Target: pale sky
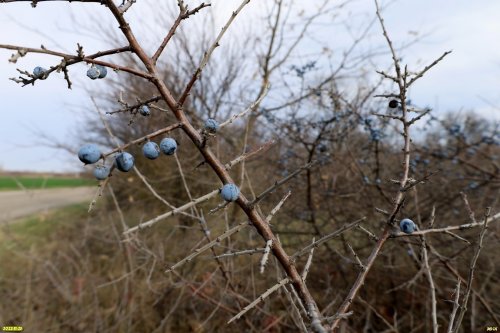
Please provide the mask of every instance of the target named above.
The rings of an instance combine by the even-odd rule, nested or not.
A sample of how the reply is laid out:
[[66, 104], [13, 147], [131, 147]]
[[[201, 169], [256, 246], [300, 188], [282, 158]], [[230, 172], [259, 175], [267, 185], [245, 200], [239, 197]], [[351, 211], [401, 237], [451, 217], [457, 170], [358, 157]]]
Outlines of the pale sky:
[[[455, 110], [473, 110], [498, 122], [500, 111], [483, 102], [483, 98], [500, 107], [500, 19], [500, 0], [471, 1], [467, 0], [397, 0], [383, 13], [387, 28], [395, 44], [400, 44], [416, 31], [426, 35], [423, 39], [403, 52], [404, 61], [421, 67], [447, 50], [454, 50], [449, 56], [411, 89], [411, 97], [415, 102], [434, 107], [437, 113]], [[35, 132], [43, 132], [62, 141], [71, 142], [76, 128], [81, 119], [72, 106], [89, 102], [89, 97], [82, 87], [91, 83], [105, 90], [106, 80], [89, 81], [85, 78], [86, 66], [82, 64], [70, 67], [74, 83], [74, 90], [68, 90], [61, 75], [54, 75], [36, 85], [23, 88], [7, 78], [17, 76], [16, 66], [30, 71], [36, 66], [48, 67], [57, 63], [57, 58], [41, 55], [30, 54], [19, 60], [16, 65], [7, 62], [13, 51], [0, 50], [0, 89], [2, 98], [0, 128], [0, 167], [7, 170], [24, 170], [57, 172], [81, 169], [77, 158], [65, 152], [46, 148]], [[59, 50], [57, 43], [67, 52], [74, 52], [77, 42], [83, 43], [87, 54], [106, 48], [100, 41], [98, 32], [81, 34], [74, 32], [79, 28], [71, 28], [74, 22], [86, 24], [91, 20], [112, 20], [111, 15], [101, 14], [106, 8], [96, 4], [53, 2], [40, 3], [36, 9], [32, 9], [29, 2], [0, 4], [0, 44], [12, 44], [38, 48], [42, 43], [49, 48]], [[358, 0], [348, 7], [350, 12], [341, 13], [347, 17], [364, 18], [360, 13], [374, 13], [374, 5], [372, 0]], [[222, 24], [230, 11], [236, 7], [240, 1], [224, 0], [214, 0], [214, 10]], [[258, 15], [264, 0], [252, 0], [246, 9], [249, 15]], [[384, 41], [378, 23], [373, 30], [376, 34], [366, 42], [381, 45]], [[140, 0], [130, 11], [153, 4], [157, 0]], [[379, 69], [384, 69], [390, 59], [386, 59]], [[131, 25], [135, 16], [131, 13]], [[111, 71], [110, 76], [119, 75]]]

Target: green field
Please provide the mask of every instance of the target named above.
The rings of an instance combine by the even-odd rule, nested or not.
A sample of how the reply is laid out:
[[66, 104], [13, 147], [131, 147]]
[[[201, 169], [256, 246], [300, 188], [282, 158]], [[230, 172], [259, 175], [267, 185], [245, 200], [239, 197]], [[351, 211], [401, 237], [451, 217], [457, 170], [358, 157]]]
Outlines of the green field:
[[[88, 204], [76, 204], [62, 208], [56, 209], [40, 214], [36, 214], [16, 220], [15, 223], [9, 223], [0, 225], [0, 262], [5, 262], [6, 258], [1, 256], [11, 254], [16, 251], [27, 250], [33, 245], [37, 246], [52, 245], [58, 241], [57, 233], [64, 232], [68, 228], [72, 229], [72, 224], [65, 222], [80, 221], [88, 215]], [[0, 267], [0, 276], [3, 270]]]
[[67, 187], [90, 186], [95, 185], [94, 181], [88, 179], [78, 178], [69, 178], [47, 177], [20, 177], [4, 176], [0, 176], [0, 190], [10, 190], [31, 189], [57, 188], [62, 187]]

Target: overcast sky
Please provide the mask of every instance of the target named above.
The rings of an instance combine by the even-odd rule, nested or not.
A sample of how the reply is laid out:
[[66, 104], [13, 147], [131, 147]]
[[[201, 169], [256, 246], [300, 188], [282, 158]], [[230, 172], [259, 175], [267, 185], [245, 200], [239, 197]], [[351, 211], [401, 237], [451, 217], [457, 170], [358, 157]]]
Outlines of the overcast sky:
[[[499, 119], [499, 111], [484, 101], [500, 106], [500, 12], [500, 0], [471, 1], [467, 0], [399, 0], [392, 4], [384, 13], [386, 24], [394, 42], [399, 44], [415, 31], [426, 35], [422, 40], [405, 51], [403, 55], [405, 62], [422, 65], [436, 58], [447, 50], [453, 50], [452, 54], [412, 88], [411, 99], [434, 107], [437, 112], [472, 109], [492, 119]], [[56, 63], [56, 58], [30, 54], [22, 59], [15, 65], [7, 62], [13, 51], [0, 50], [0, 90], [2, 99], [0, 125], [0, 167], [7, 170], [23, 170], [59, 172], [80, 169], [80, 164], [76, 157], [41, 145], [42, 139], [34, 133], [43, 132], [62, 141], [70, 142], [81, 119], [72, 106], [76, 104], [89, 103], [89, 97], [82, 87], [86, 84], [99, 85], [105, 88], [105, 80], [91, 81], [85, 79], [86, 66], [82, 64], [70, 68], [72, 73], [81, 72], [81, 80], [76, 79], [73, 90], [68, 90], [61, 75], [54, 75], [34, 86], [23, 87], [7, 79], [16, 76], [16, 67], [31, 70], [37, 65], [48, 67]], [[98, 31], [78, 34], [71, 28], [74, 22], [85, 24], [92, 20], [113, 20], [110, 15], [94, 14], [106, 10], [102, 5], [55, 2], [40, 3], [36, 9], [32, 9], [29, 2], [0, 4], [0, 44], [10, 44], [39, 47], [42, 43], [49, 48], [74, 53], [77, 41], [84, 45], [87, 54], [106, 48], [100, 41]], [[214, 0], [214, 10], [221, 22], [240, 1], [224, 0]], [[364, 12], [374, 14], [374, 5], [372, 0], [359, 0], [354, 3], [344, 15], [353, 15]], [[259, 8], [265, 0], [253, 0], [246, 9], [250, 15], [259, 15]], [[136, 6], [147, 6], [157, 0], [140, 0]], [[378, 40], [369, 42], [383, 43], [383, 37], [380, 32]]]

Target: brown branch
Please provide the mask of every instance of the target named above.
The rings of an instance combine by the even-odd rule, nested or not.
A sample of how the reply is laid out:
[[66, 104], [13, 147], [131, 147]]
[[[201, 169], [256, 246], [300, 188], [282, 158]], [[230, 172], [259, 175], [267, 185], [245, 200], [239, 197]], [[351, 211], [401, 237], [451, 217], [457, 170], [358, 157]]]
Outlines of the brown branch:
[[[149, 80], [152, 78], [149, 74], [132, 68], [115, 64], [108, 62], [97, 60], [96, 59], [100, 57], [132, 51], [131, 50], [130, 46], [101, 51], [91, 55], [87, 56], [74, 55], [42, 48], [34, 48], [18, 46], [6, 44], [0, 44], [0, 48], [5, 49], [16, 50], [20, 52], [45, 54], [64, 58], [64, 66], [58, 65], [47, 70], [47, 75], [53, 72], [81, 62], [84, 62], [101, 65], [107, 67], [117, 70], [126, 72]], [[36, 77], [31, 79], [26, 79], [22, 81], [24, 85], [30, 84], [36, 81]]]
[[142, 106], [146, 104], [157, 102], [163, 99], [162, 98], [161, 96], [155, 96], [153, 97], [148, 99], [144, 101], [140, 101], [137, 103], [133, 105], [129, 106], [125, 104], [126, 107], [118, 110], [106, 112], [106, 114], [111, 114], [127, 112], [132, 112]]
[[139, 138], [131, 141], [108, 152], [104, 154], [103, 155], [104, 158], [109, 156], [117, 152], [122, 151], [127, 148], [135, 144], [137, 144], [145, 142], [153, 138], [171, 131], [182, 127], [182, 123], [177, 123], [172, 125], [171, 125]]
[[186, 19], [195, 14], [205, 7], [211, 6], [211, 4], [202, 3], [198, 6], [192, 10], [188, 10], [186, 6], [184, 6], [182, 2], [179, 2], [180, 12], [171, 28], [154, 54], [151, 59], [154, 65], [156, 65], [158, 59], [164, 50], [168, 43], [175, 33], [180, 24], [182, 20]]
[[168, 33], [155, 53], [152, 57], [151, 59], [154, 64], [155, 64], [168, 43], [175, 33], [176, 30], [180, 24], [182, 20], [182, 13], [180, 13], [173, 24]]

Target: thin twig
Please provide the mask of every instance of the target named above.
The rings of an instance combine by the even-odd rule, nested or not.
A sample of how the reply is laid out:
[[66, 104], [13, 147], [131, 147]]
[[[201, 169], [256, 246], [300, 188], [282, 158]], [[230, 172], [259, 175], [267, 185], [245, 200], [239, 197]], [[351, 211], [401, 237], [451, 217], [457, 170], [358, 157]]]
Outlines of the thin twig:
[[124, 234], [126, 234], [140, 230], [147, 227], [150, 227], [158, 222], [167, 218], [173, 216], [194, 206], [200, 203], [207, 201], [216, 196], [219, 192], [219, 188], [206, 194], [196, 199], [170, 211], [160, 215], [148, 221], [140, 223], [140, 224], [127, 230]]
[[261, 295], [256, 299], [244, 308], [237, 314], [230, 319], [227, 323], [228, 324], [229, 324], [236, 320], [240, 318], [247, 312], [257, 305], [259, 303], [268, 297], [274, 292], [276, 291], [289, 282], [289, 278], [284, 278], [272, 287], [267, 290]]
[[419, 72], [407, 83], [407, 87], [410, 87], [414, 82], [420, 78], [430, 69], [436, 65], [442, 60], [449, 54], [453, 51], [450, 50], [445, 52], [438, 58], [429, 65]]
[[263, 255], [260, 262], [260, 273], [263, 274], [265, 269], [265, 267], [268, 261], [273, 241], [272, 240], [268, 240], [266, 243], [266, 244]]
[[452, 312], [450, 314], [448, 328], [447, 332], [449, 333], [453, 333], [454, 330], [453, 327], [454, 322], [457, 311], [460, 306], [459, 302], [460, 294], [460, 286], [461, 282], [459, 277], [458, 279], [455, 291], [455, 297], [454, 299]]
[[143, 143], [144, 143], [151, 139], [166, 133], [171, 132], [171, 131], [182, 127], [182, 123], [177, 123], [172, 125], [171, 125], [159, 130], [129, 142], [114, 149], [104, 154], [103, 153], [103, 157], [106, 157], [118, 152], [122, 151], [131, 146], [136, 144]]
[[432, 310], [431, 313], [433, 333], [437, 333], [439, 327], [437, 321], [436, 295], [436, 290], [429, 263], [428, 254], [425, 236], [421, 236], [422, 253], [422, 257], [423, 267], [429, 284], [431, 295], [431, 306]]
[[[310, 267], [312, 263], [313, 256], [315, 247], [313, 247], [315, 246], [311, 247], [309, 255], [305, 265], [301, 276], [303, 281], [305, 282], [308, 274], [309, 272]], [[312, 244], [316, 243], [315, 242], [315, 238], [312, 239]]]
[[360, 223], [366, 219], [366, 217], [364, 217], [360, 219], [353, 222], [349, 224], [345, 225], [338, 230], [327, 235], [321, 238], [292, 255], [291, 258], [296, 258], [301, 256], [306, 253], [308, 253], [311, 248], [313, 248], [317, 247], [323, 243], [335, 237], [339, 236], [346, 231], [355, 227], [360, 224]]
[[279, 211], [284, 203], [288, 198], [291, 194], [291, 191], [288, 191], [285, 195], [280, 201], [272, 210], [266, 218], [266, 222], [269, 223], [277, 212]]
[[192, 253], [169, 268], [164, 272], [167, 273], [173, 271], [184, 264], [190, 261], [200, 254], [209, 249], [219, 244], [223, 240], [229, 237], [233, 234], [248, 226], [249, 226], [249, 222], [245, 221], [226, 231], [221, 235], [216, 238], [212, 241], [197, 249]]
[[224, 258], [237, 256], [244, 255], [252, 255], [258, 253], [264, 253], [265, 249], [266, 248], [257, 248], [253, 249], [243, 250], [241, 251], [229, 252], [219, 255], [213, 258]]
[[[456, 226], [450, 226], [441, 228], [431, 229], [427, 229], [416, 231], [411, 234], [407, 234], [400, 232], [396, 232], [390, 235], [391, 238], [398, 237], [402, 237], [409, 236], [407, 237], [415, 236], [419, 236], [428, 234], [439, 233], [446, 233], [450, 231], [457, 230], [459, 231], [471, 229], [476, 227], [480, 227], [484, 226], [484, 221], [480, 222], [476, 222], [472, 223], [464, 224]], [[500, 213], [497, 213], [489, 218], [488, 224], [499, 220], [500, 220]]]
[[[463, 299], [459, 314], [456, 323], [454, 327], [454, 332], [458, 332], [459, 329], [464, 316], [467, 309], [468, 300], [472, 289], [472, 283], [474, 276], [474, 272], [477, 261], [481, 250], [483, 245], [483, 240], [486, 233], [488, 224], [488, 220], [490, 213], [490, 208], [488, 208], [485, 214], [483, 226], [479, 236], [477, 247], [469, 267], [469, 273], [466, 290]], [[471, 219], [475, 221], [473, 213], [471, 214]]]
[[229, 124], [233, 123], [236, 119], [243, 117], [248, 113], [254, 111], [255, 109], [262, 101], [267, 94], [269, 90], [270, 84], [266, 85], [260, 96], [258, 97], [256, 101], [252, 103], [249, 107], [242, 112], [238, 114], [233, 115], [228, 119], [222, 123], [220, 124], [220, 128], [222, 128]]
[[361, 260], [357, 254], [349, 243], [347, 243], [347, 245], [354, 257], [356, 261], [358, 266], [359, 266], [362, 271], [363, 269], [364, 271], [365, 267]]
[[251, 0], [243, 0], [239, 7], [234, 11], [232, 13], [228, 21], [223, 27], [221, 31], [217, 37], [214, 42], [205, 53], [203, 58], [200, 64], [189, 82], [180, 97], [178, 101], [178, 105], [182, 106], [187, 98], [194, 84], [201, 75], [203, 70], [207, 64], [214, 50], [218, 47], [223, 36], [227, 31], [229, 27], [236, 17], [241, 11]]
[[258, 195], [250, 204], [250, 206], [254, 206], [258, 203], [265, 197], [269, 194], [271, 193], [277, 188], [290, 180], [299, 174], [303, 171], [309, 169], [314, 165], [316, 164], [316, 161], [312, 161], [299, 168], [289, 175], [277, 181], [271, 186]]

